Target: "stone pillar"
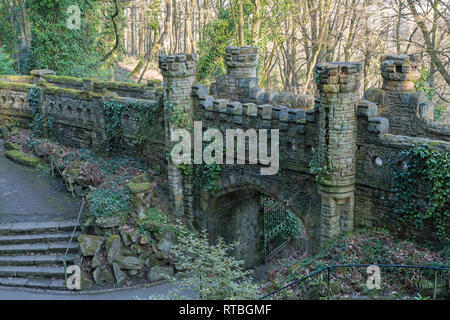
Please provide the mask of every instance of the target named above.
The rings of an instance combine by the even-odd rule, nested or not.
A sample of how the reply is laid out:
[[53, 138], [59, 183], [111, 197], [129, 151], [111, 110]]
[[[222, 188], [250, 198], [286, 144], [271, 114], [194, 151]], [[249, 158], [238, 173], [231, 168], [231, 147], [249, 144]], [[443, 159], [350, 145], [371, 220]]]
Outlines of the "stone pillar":
[[42, 69], [38, 70], [31, 70], [29, 74], [33, 76], [33, 84], [37, 84], [40, 81], [45, 80], [45, 76], [50, 75], [56, 75], [56, 72], [52, 70], [45, 69]]
[[251, 89], [257, 87], [258, 83], [256, 72], [257, 63], [258, 63], [257, 47], [246, 46], [244, 47], [226, 47], [226, 52], [224, 57], [227, 68], [227, 73], [228, 74], [216, 77], [216, 82], [211, 87], [212, 94], [218, 98], [225, 99], [232, 101], [239, 101], [243, 103], [247, 102]]
[[320, 179], [318, 186], [321, 197], [321, 232], [320, 245], [324, 244], [329, 240], [338, 235], [352, 230], [354, 217], [354, 198], [356, 167], [356, 134], [357, 130], [356, 115], [356, 105], [359, 99], [359, 92], [361, 81], [362, 64], [358, 63], [325, 63], [316, 65], [316, 78], [319, 95], [317, 102], [319, 103], [319, 162], [322, 167], [328, 167], [328, 173]]
[[381, 58], [381, 71], [383, 80], [383, 84], [382, 88], [387, 91], [394, 92], [408, 92], [415, 91], [414, 81], [420, 79], [420, 73], [418, 69], [419, 64], [418, 57], [414, 55], [401, 54], [397, 55], [383, 55]]
[[238, 47], [226, 47], [225, 62], [227, 69], [227, 75], [237, 79], [248, 78], [256, 78], [256, 69], [258, 61], [257, 51], [259, 51], [257, 47], [250, 46]]
[[173, 164], [170, 155], [171, 150], [175, 143], [171, 143], [171, 130], [176, 129], [176, 124], [170, 122], [168, 115], [168, 109], [169, 105], [187, 114], [192, 124], [193, 114], [193, 106], [191, 94], [192, 90], [192, 86], [195, 80], [196, 66], [197, 59], [195, 54], [175, 54], [173, 55], [161, 55], [159, 58], [159, 66], [164, 79], [164, 99], [165, 121], [166, 150], [168, 166], [169, 199], [173, 207], [173, 213], [178, 218], [182, 218], [186, 221], [192, 220], [192, 212], [187, 216], [185, 211], [185, 188], [191, 189], [191, 186], [185, 186], [184, 180], [182, 172], [177, 166]]

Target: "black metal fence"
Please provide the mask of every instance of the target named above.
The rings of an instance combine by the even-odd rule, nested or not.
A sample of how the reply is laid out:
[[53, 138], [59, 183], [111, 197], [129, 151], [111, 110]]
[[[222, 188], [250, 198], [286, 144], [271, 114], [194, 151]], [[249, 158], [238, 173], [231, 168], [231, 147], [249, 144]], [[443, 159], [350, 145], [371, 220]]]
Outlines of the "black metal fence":
[[[258, 300], [263, 300], [273, 295], [297, 284], [300, 284], [313, 277], [324, 272], [327, 272], [327, 297], [329, 298], [331, 294], [330, 286], [331, 276], [332, 271], [341, 268], [366, 268], [370, 266], [376, 266], [380, 268], [398, 268], [421, 269], [434, 270], [434, 278], [433, 299], [436, 299], [437, 282], [438, 276], [438, 272], [443, 271], [450, 271], [450, 267], [419, 266], [417, 265], [398, 265], [376, 264], [349, 264], [345, 265], [330, 265], [315, 271], [303, 277], [293, 281], [277, 289], [272, 291], [265, 295], [259, 298]], [[447, 277], [448, 278], [448, 272]]]

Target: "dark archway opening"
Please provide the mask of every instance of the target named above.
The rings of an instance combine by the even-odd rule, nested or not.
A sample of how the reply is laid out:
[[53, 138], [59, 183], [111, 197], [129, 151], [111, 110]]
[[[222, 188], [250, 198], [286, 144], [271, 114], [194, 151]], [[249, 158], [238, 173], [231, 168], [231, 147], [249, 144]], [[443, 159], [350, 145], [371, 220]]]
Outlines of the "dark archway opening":
[[228, 243], [237, 243], [235, 250], [235, 256], [239, 259], [244, 260], [246, 268], [250, 268], [266, 263], [286, 247], [289, 241], [299, 236], [305, 232], [301, 222], [296, 215], [289, 210], [285, 204], [274, 198], [264, 195], [258, 190], [251, 188], [252, 189], [237, 190], [218, 197], [214, 202], [213, 212], [215, 217], [213, 226], [209, 229], [209, 233], [212, 240], [222, 237]]

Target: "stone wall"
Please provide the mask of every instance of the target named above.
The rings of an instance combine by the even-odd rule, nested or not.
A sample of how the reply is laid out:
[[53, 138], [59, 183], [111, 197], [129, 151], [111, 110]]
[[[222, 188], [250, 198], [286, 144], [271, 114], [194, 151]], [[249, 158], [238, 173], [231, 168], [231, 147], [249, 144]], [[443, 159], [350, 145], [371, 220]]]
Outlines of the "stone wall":
[[[443, 152], [450, 152], [450, 131], [448, 123], [433, 121], [434, 105], [414, 89], [414, 82], [418, 77], [418, 59], [408, 55], [386, 55], [381, 58], [382, 88], [367, 90], [360, 101], [359, 91], [362, 66], [358, 63], [326, 63], [316, 65], [317, 98], [290, 93], [281, 93], [257, 87], [257, 51], [255, 47], [228, 47], [226, 51], [227, 74], [217, 78], [215, 83], [209, 88], [195, 82], [196, 56], [187, 54], [163, 55], [159, 61], [164, 80], [164, 88], [156, 87], [154, 83], [144, 86], [55, 76], [49, 71], [34, 72], [32, 77], [0, 77], [0, 119], [15, 119], [24, 125], [32, 120], [27, 94], [33, 85], [37, 85], [44, 90], [44, 113], [53, 118], [57, 139], [67, 145], [104, 150], [106, 143], [105, 122], [103, 102], [112, 99], [127, 103], [131, 98], [153, 101], [162, 95], [164, 100], [164, 115], [156, 123], [157, 129], [143, 149], [142, 154], [162, 166], [168, 179], [170, 200], [175, 216], [200, 229], [209, 229], [212, 240], [221, 234], [228, 239], [250, 241], [246, 234], [260, 235], [260, 211], [256, 200], [261, 193], [286, 203], [303, 222], [312, 252], [339, 234], [352, 230], [354, 226], [384, 226], [394, 229], [394, 195], [391, 190], [392, 168], [388, 162], [400, 152], [422, 142], [428, 142]], [[166, 157], [174, 143], [170, 141], [170, 132], [177, 126], [170, 119], [170, 109], [184, 113], [190, 122], [201, 120], [204, 129], [217, 128], [224, 134], [227, 129], [280, 129], [280, 173], [270, 176], [260, 175], [261, 165], [223, 165], [217, 181], [217, 193], [211, 194], [194, 185], [192, 176], [186, 175]], [[124, 129], [123, 150], [132, 153], [138, 151], [132, 140], [136, 133], [137, 115], [132, 108], [123, 114], [122, 125]], [[317, 182], [309, 170], [312, 158], [328, 166], [329, 174]], [[256, 242], [245, 243], [238, 249], [241, 255], [258, 257], [260, 237], [255, 235]], [[427, 194], [424, 190], [417, 195], [418, 202]], [[433, 235], [426, 231], [423, 237], [433, 239]]]
[[123, 132], [121, 151], [128, 154], [144, 156], [152, 161], [154, 165], [164, 171], [166, 166], [164, 132], [164, 119], [162, 114], [154, 122], [155, 127], [144, 144], [139, 146], [133, 143], [138, 131], [138, 121], [139, 113], [133, 107], [133, 103], [157, 102], [160, 98], [162, 90], [153, 83], [148, 86], [125, 83], [117, 83], [56, 76], [46, 71], [34, 71], [32, 77], [0, 77], [0, 119], [9, 121], [13, 120], [17, 121], [24, 127], [29, 127], [33, 119], [32, 112], [29, 102], [29, 92], [32, 87], [42, 88], [43, 96], [41, 105], [44, 127], [44, 134], [53, 135], [58, 142], [67, 146], [79, 148], [90, 148], [96, 151], [107, 152], [108, 140], [105, 121], [104, 102], [114, 100], [128, 106], [127, 110], [122, 113], [121, 125]]

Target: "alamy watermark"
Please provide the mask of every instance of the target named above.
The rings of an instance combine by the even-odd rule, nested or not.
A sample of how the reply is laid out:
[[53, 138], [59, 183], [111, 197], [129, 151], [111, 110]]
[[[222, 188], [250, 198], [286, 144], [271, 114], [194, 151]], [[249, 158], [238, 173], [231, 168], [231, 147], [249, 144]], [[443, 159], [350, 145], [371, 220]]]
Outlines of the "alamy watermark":
[[71, 275], [67, 277], [66, 283], [66, 287], [70, 290], [81, 290], [81, 270], [79, 266], [75, 265], [72, 265], [66, 268], [66, 275]]
[[[242, 129], [227, 129], [225, 133], [225, 143], [223, 134], [219, 129], [211, 128], [203, 132], [202, 121], [194, 121], [193, 138], [189, 131], [185, 129], [171, 129], [171, 142], [179, 142], [172, 147], [171, 156], [172, 162], [176, 165], [204, 164], [224, 164], [224, 145], [225, 147], [225, 164], [247, 164], [246, 150], [248, 150], [248, 164], [260, 164], [268, 167], [261, 167], [260, 172], [261, 175], [274, 175], [278, 173], [279, 169], [279, 129], [273, 129], [269, 130], [265, 129], [249, 129], [245, 131]], [[203, 142], [210, 142], [204, 149]], [[269, 133], [270, 135], [270, 153], [268, 152], [269, 146]]]
[[68, 17], [66, 21], [66, 25], [68, 29], [73, 30], [79, 30], [81, 27], [81, 11], [79, 6], [77, 5], [72, 5], [68, 7], [67, 11]]

